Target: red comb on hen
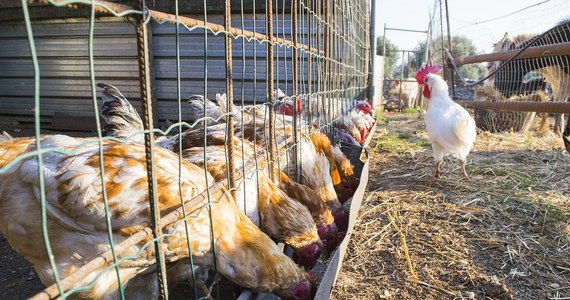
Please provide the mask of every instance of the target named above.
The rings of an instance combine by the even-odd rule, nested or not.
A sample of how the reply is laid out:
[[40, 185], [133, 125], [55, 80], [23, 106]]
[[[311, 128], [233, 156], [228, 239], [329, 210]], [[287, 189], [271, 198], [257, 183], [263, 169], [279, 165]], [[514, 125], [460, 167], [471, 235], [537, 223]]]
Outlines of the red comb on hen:
[[423, 84], [426, 76], [429, 74], [440, 72], [442, 70], [442, 66], [440, 65], [434, 65], [430, 63], [428, 63], [417, 72], [416, 79], [419, 84]]

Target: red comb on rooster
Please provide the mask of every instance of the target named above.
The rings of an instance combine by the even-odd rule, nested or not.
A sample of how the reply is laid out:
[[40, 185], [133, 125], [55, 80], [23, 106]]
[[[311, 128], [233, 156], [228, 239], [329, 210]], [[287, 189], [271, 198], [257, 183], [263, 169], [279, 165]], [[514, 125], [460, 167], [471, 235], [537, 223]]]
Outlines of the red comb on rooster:
[[432, 63], [428, 63], [424, 66], [417, 72], [416, 79], [419, 84], [423, 84], [426, 76], [429, 74], [436, 73], [440, 72], [442, 70], [442, 66], [440, 65], [433, 65]]
[[416, 79], [419, 85], [420, 84], [424, 84], [423, 94], [425, 98], [431, 98], [431, 93], [427, 84], [425, 84], [424, 83], [425, 79], [427, 75], [440, 72], [442, 70], [442, 66], [440, 65], [434, 65], [430, 63], [428, 63], [424, 66], [417, 72]]

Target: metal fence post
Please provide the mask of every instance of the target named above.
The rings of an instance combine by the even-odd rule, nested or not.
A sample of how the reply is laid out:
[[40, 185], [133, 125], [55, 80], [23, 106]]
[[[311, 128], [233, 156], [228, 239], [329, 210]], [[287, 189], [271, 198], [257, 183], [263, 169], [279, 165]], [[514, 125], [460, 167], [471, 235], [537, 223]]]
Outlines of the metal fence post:
[[141, 17], [137, 20], [136, 28], [139, 72], [139, 79], [141, 94], [141, 102], [143, 110], [143, 123], [144, 129], [149, 131], [145, 133], [145, 145], [146, 163], [148, 183], [150, 207], [152, 223], [151, 226], [153, 232], [155, 252], [157, 264], [157, 270], [158, 286], [161, 299], [168, 299], [168, 292], [164, 254], [162, 250], [161, 229], [159, 225], [160, 219], [160, 210], [156, 192], [155, 194], [156, 180], [154, 175], [153, 160], [154, 147], [153, 126], [153, 116], [151, 90], [149, 41], [149, 35], [147, 27], [150, 16], [146, 8], [144, 0], [137, 0], [136, 4], [143, 13]]
[[[227, 121], [227, 125], [226, 144], [228, 156], [228, 188], [233, 196], [235, 197], [235, 176], [234, 147], [234, 118], [233, 111], [234, 107], [233, 96], [233, 85], [232, 62], [232, 42], [230, 34], [225, 34], [225, 52], [226, 58], [225, 62], [226, 68], [226, 80], [227, 108], [228, 112]], [[231, 0], [225, 0], [225, 9], [224, 18], [226, 31], [231, 29]]]
[[267, 91], [269, 106], [269, 156], [269, 173], [270, 179], [275, 180], [275, 166], [276, 156], [275, 133], [274, 129], [275, 123], [275, 112], [273, 107], [275, 103], [274, 94], [274, 86], [273, 81], [274, 77], [273, 50], [273, 5], [272, 1], [268, 1], [266, 11], [266, 34], [268, 39], [267, 46]]

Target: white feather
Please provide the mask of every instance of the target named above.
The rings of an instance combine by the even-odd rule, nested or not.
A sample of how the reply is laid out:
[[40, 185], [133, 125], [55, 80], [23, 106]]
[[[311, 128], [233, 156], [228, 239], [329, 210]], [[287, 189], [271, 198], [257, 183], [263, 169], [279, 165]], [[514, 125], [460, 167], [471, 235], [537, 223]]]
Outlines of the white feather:
[[430, 74], [426, 76], [425, 82], [430, 90], [431, 96], [428, 109], [425, 115], [425, 119], [426, 129], [429, 135], [432, 145], [434, 153], [433, 153], [436, 163], [441, 161], [447, 153], [459, 159], [464, 163], [476, 139], [476, 125], [474, 120], [466, 110], [461, 106], [453, 101], [449, 96], [447, 83], [439, 76], [435, 74]]

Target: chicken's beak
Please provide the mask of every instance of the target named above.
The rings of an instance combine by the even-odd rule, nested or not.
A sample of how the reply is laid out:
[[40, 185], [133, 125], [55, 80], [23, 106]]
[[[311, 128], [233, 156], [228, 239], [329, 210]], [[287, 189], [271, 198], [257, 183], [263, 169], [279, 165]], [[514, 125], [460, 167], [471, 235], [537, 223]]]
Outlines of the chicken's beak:
[[423, 96], [427, 98], [431, 98], [431, 94], [427, 84], [424, 83]]

